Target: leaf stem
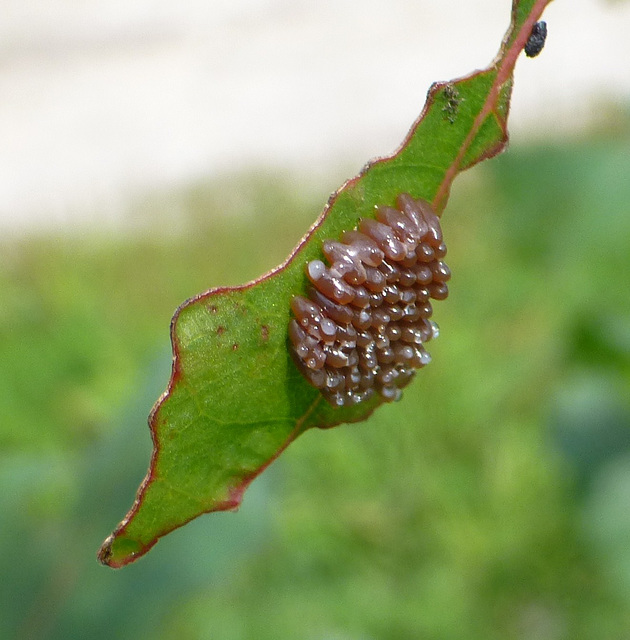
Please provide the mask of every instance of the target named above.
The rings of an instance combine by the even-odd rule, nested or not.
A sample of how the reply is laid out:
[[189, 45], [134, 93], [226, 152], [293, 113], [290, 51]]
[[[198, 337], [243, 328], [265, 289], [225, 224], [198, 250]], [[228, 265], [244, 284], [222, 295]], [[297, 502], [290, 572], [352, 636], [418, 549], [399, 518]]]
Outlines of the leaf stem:
[[[434, 208], [438, 211], [442, 211], [446, 203], [453, 180], [460, 171], [464, 157], [477, 135], [487, 116], [495, 112], [500, 90], [511, 78], [518, 56], [525, 46], [534, 25], [540, 17], [545, 8], [552, 0], [537, 0], [527, 18], [523, 23], [508, 49], [504, 48], [511, 39], [511, 33], [507, 36], [495, 61], [494, 65], [497, 69], [497, 74], [482, 108], [476, 117], [456, 157], [446, 171], [443, 179], [433, 201]], [[504, 130], [504, 140], [494, 153], [497, 153], [503, 149], [508, 138], [505, 120], [501, 125]]]

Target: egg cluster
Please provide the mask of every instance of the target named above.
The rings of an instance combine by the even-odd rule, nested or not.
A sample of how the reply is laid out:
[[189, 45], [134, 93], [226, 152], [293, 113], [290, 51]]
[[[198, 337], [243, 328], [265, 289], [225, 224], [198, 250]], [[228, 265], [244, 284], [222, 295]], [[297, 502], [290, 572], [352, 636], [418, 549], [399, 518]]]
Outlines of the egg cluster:
[[294, 359], [305, 378], [323, 394], [330, 404], [340, 407], [362, 402], [377, 392], [387, 401], [397, 400], [418, 369], [432, 360], [423, 345], [438, 334], [437, 325], [430, 320], [432, 313], [431, 298], [441, 300], [447, 297], [450, 270], [442, 260], [446, 253], [439, 219], [428, 202], [401, 193], [396, 202], [397, 208], [377, 206], [375, 219], [362, 219], [356, 230], [345, 232], [340, 241], [328, 240], [323, 242], [323, 252], [330, 266], [319, 260], [309, 262], [305, 271], [312, 284], [307, 297], [295, 296], [290, 304], [294, 316], [289, 325], [289, 336]]

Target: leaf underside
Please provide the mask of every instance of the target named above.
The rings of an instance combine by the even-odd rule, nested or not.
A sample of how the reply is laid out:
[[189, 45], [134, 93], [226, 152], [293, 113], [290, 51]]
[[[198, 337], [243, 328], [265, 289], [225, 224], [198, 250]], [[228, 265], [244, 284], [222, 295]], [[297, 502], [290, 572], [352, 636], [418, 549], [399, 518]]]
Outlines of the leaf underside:
[[111, 567], [122, 567], [146, 553], [162, 536], [203, 513], [237, 508], [248, 485], [300, 434], [311, 427], [328, 428], [341, 423], [365, 420], [381, 402], [379, 397], [352, 407], [333, 408], [305, 381], [292, 362], [286, 343], [292, 296], [306, 292], [305, 263], [321, 257], [322, 239], [339, 237], [342, 232], [355, 227], [361, 217], [372, 217], [375, 205], [392, 205], [397, 195], [404, 192], [432, 201], [437, 212], [443, 211], [453, 179], [461, 171], [502, 151], [507, 143], [507, 123], [514, 65], [534, 25], [550, 0], [514, 0], [512, 22], [496, 59], [488, 68], [450, 82], [435, 83], [429, 90], [424, 110], [395, 154], [372, 162], [331, 196], [321, 215], [284, 263], [256, 281], [237, 287], [212, 289], [187, 301], [178, 308], [172, 320], [173, 369], [168, 387], [148, 418], [154, 445], [149, 471], [127, 516], [104, 542], [97, 557]]

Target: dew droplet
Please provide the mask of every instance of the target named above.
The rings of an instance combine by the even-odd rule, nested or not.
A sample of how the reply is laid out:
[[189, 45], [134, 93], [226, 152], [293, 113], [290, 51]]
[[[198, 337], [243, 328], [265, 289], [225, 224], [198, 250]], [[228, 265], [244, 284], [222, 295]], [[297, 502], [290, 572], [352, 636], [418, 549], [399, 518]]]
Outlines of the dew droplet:
[[314, 260], [308, 263], [308, 273], [309, 277], [313, 280], [318, 280], [322, 277], [326, 270], [325, 264], [319, 260]]

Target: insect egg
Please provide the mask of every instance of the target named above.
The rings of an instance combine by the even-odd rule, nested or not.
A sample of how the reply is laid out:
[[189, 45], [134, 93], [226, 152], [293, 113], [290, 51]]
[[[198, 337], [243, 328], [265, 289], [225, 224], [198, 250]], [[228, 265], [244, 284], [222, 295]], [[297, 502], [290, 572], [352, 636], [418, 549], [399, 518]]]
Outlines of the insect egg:
[[340, 240], [325, 240], [322, 249], [328, 264], [321, 260], [311, 260], [306, 267], [306, 274], [312, 285], [306, 296], [295, 296], [291, 302], [292, 318], [289, 325], [290, 349], [297, 366], [308, 382], [319, 390], [330, 404], [336, 407], [349, 406], [365, 401], [376, 392], [386, 401], [397, 401], [417, 370], [432, 360], [424, 345], [438, 335], [437, 325], [430, 319], [433, 311], [429, 298], [440, 300], [447, 296], [450, 271], [442, 259], [446, 252], [439, 219], [428, 202], [401, 193], [396, 200], [396, 207], [376, 207], [376, 219], [366, 218], [361, 220], [357, 229], [343, 233]]

